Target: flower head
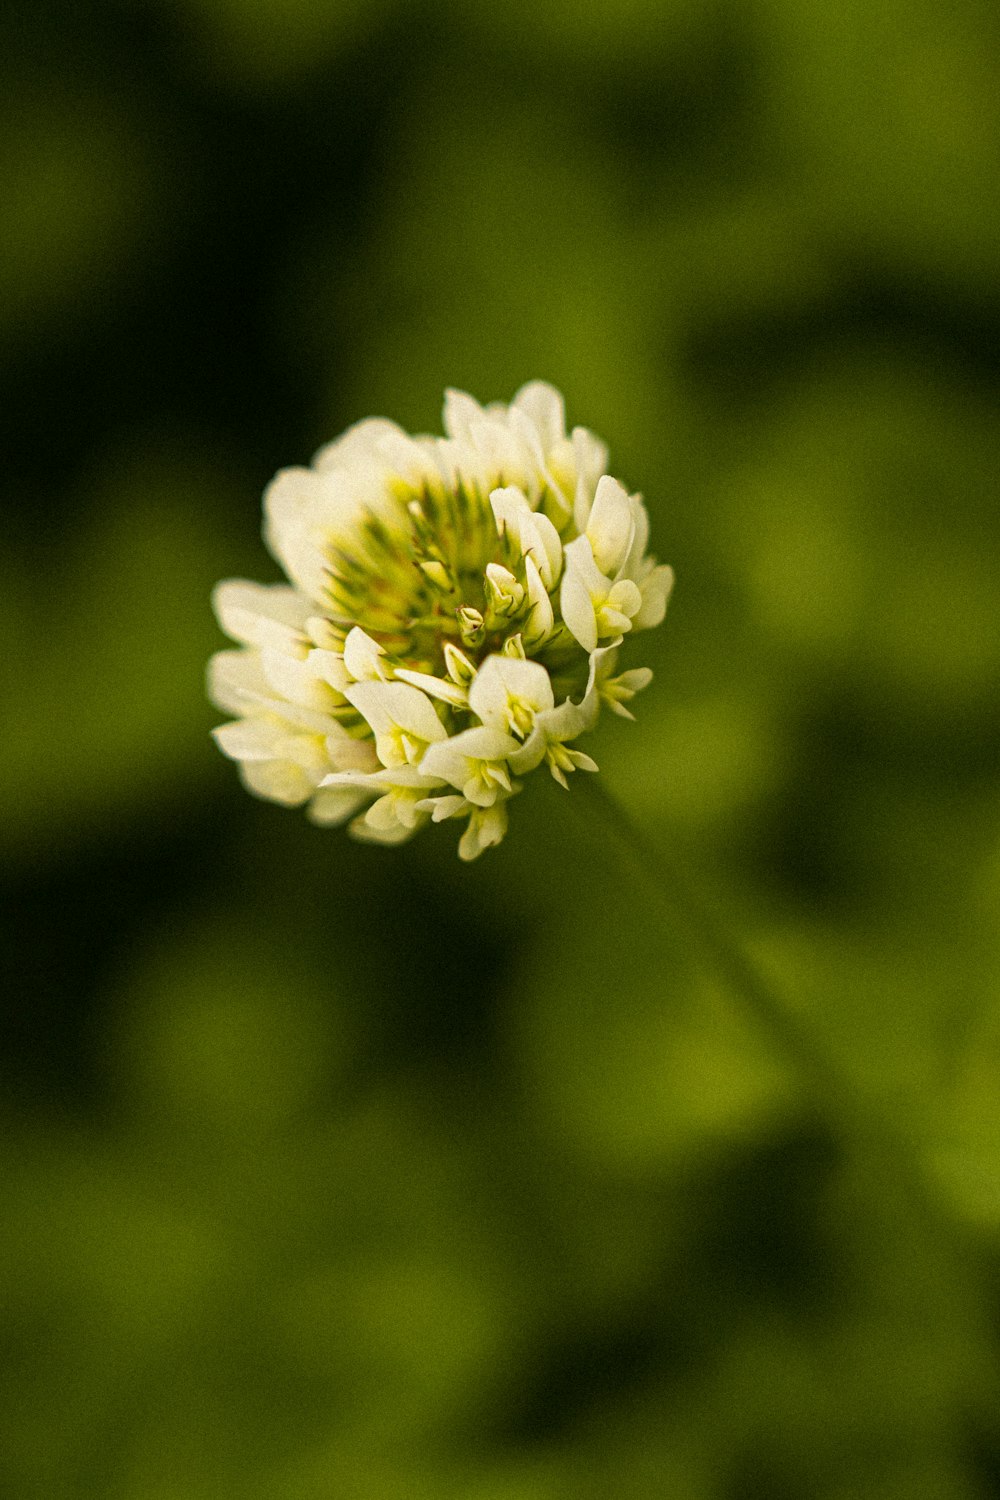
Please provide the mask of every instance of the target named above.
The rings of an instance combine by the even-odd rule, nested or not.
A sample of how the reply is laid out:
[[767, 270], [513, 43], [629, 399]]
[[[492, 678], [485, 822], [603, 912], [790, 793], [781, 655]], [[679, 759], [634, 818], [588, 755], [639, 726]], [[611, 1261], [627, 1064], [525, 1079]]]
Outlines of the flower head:
[[281, 470], [265, 494], [265, 538], [292, 583], [267, 586], [232, 579], [217, 586], [213, 602], [222, 628], [242, 649], [218, 652], [209, 665], [209, 695], [236, 718], [214, 732], [253, 793], [287, 805], [306, 804], [317, 823], [350, 822], [356, 837], [397, 844], [429, 821], [468, 819], [458, 852], [469, 860], [503, 837], [518, 777], [545, 763], [564, 787], [570, 772], [598, 767], [570, 742], [595, 725], [602, 704], [629, 718], [625, 703], [650, 680], [645, 668], [613, 675], [623, 637], [662, 621], [673, 573], [646, 554], [648, 519], [642, 500], [605, 472], [608, 454], [602, 442], [580, 426], [567, 435], [561, 395], [549, 385], [533, 381], [505, 405], [484, 406], [454, 390], [445, 397], [444, 437], [412, 437], [382, 418], [360, 422], [318, 453], [311, 467]]

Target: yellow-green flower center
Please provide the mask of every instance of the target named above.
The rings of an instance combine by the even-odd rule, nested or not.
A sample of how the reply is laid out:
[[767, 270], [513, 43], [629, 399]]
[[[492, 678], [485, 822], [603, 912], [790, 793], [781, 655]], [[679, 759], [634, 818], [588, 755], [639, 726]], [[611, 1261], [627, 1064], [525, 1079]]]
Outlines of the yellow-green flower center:
[[[349, 541], [329, 542], [326, 596], [331, 619], [345, 632], [357, 624], [380, 645], [394, 666], [435, 675], [448, 675], [445, 645], [461, 647], [475, 667], [489, 655], [506, 649], [522, 655], [521, 634], [530, 612], [524, 557], [510, 535], [500, 532], [487, 495], [464, 479], [454, 486], [416, 488], [400, 482], [392, 486], [393, 513], [388, 520], [369, 511], [354, 529]], [[545, 660], [557, 674], [572, 663], [575, 669], [566, 691], [581, 685], [579, 654], [565, 630], [558, 626], [538, 650], [527, 653]], [[577, 532], [569, 517], [563, 515], [563, 532], [568, 540]]]

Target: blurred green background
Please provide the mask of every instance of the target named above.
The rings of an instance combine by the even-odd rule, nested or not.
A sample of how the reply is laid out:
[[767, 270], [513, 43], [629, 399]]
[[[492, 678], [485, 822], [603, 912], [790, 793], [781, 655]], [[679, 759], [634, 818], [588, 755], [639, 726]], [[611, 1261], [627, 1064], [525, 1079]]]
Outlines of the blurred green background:
[[[3, 992], [0, 1206], [0, 1491], [14, 1500], [863, 1500], [963, 1500], [1000, 1495], [1000, 755], [997, 471], [1000, 452], [1000, 22], [987, 0], [607, 0], [467, 0], [35, 0], [0, 19], [0, 421], [3, 425], [0, 797]], [[509, 840], [471, 869], [458, 866], [450, 827], [386, 853], [249, 798], [210, 741], [203, 663], [221, 641], [207, 599], [220, 576], [278, 577], [259, 540], [259, 494], [272, 473], [372, 412], [436, 431], [445, 384], [502, 400], [536, 376], [564, 389], [570, 415], [610, 440], [613, 472], [647, 496], [655, 548], [679, 573], [667, 624], [628, 655], [657, 673], [632, 726], [609, 722], [592, 745], [608, 782], [655, 839], [685, 846], [803, 1022], [887, 1115], [926, 1175], [922, 1200], [893, 1158], [837, 1123], [656, 908], [603, 835], [540, 775], [514, 806]]]

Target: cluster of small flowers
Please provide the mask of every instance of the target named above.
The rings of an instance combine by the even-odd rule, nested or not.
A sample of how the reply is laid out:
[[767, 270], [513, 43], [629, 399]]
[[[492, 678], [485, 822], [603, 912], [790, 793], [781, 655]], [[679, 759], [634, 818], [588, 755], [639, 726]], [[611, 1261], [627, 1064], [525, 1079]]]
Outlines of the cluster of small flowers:
[[463, 392], [446, 394], [443, 438], [410, 437], [391, 421], [363, 420], [318, 453], [311, 468], [286, 468], [265, 492], [265, 538], [292, 584], [265, 586], [233, 579], [219, 585], [213, 598], [220, 625], [243, 649], [218, 652], [210, 662], [210, 695], [221, 708], [240, 717], [214, 732], [252, 792], [285, 805], [309, 804], [310, 817], [323, 825], [347, 821], [356, 837], [387, 844], [400, 843], [428, 821], [467, 818], [458, 853], [470, 860], [503, 837], [516, 778], [544, 763], [564, 787], [570, 772], [598, 768], [572, 741], [595, 724], [602, 704], [629, 718], [627, 703], [652, 677], [646, 668], [615, 673], [623, 634], [654, 626], [663, 618], [674, 575], [647, 555], [648, 520], [643, 501], [606, 473], [605, 445], [581, 426], [566, 434], [562, 397], [553, 387], [534, 381], [509, 403], [483, 407]]

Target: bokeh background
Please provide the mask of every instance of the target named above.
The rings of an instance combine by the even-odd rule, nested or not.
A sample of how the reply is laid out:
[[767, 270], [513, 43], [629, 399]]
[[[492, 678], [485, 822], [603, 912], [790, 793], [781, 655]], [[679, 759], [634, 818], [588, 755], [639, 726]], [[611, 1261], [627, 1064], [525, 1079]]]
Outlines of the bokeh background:
[[[562, 0], [77, 0], [35, 0], [0, 19], [0, 392], [2, 1028], [0, 1492], [21, 1500], [965, 1500], [1000, 1495], [1000, 756], [997, 472], [1000, 453], [1000, 22], [987, 0]], [[654, 840], [683, 848], [799, 1018], [897, 1132], [894, 1151], [835, 1116], [670, 923], [574, 792], [532, 784], [514, 807], [509, 841], [471, 868], [458, 866], [451, 827], [386, 853], [247, 797], [210, 741], [203, 662], [221, 644], [207, 600], [219, 576], [278, 577], [259, 540], [259, 496], [269, 477], [368, 413], [436, 431], [446, 384], [499, 400], [536, 376], [564, 389], [570, 414], [610, 440], [614, 472], [647, 497], [656, 548], [680, 580], [666, 625], [632, 654], [657, 672], [633, 727], [611, 720], [592, 746], [608, 783]]]

